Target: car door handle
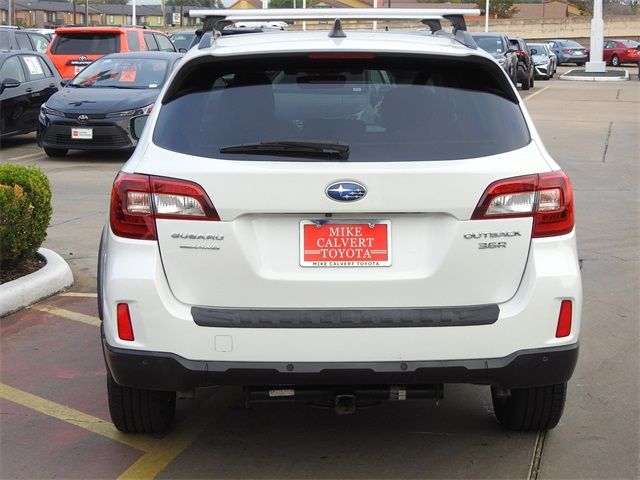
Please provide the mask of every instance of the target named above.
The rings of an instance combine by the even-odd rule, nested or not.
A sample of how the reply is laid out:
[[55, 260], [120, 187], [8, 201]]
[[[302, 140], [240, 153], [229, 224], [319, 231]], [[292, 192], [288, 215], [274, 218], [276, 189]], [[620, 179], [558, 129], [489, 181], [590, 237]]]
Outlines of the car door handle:
[[31, 87], [27, 87], [29, 88], [26, 88], [26, 92], [28, 93], [32, 92], [32, 88]]

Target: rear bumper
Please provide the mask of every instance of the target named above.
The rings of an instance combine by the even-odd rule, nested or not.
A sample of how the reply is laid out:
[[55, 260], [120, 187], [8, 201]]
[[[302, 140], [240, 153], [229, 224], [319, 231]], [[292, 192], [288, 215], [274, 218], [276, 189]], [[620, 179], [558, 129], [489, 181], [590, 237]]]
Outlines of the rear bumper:
[[238, 362], [189, 360], [174, 354], [167, 353], [114, 348], [107, 343], [103, 335], [103, 351], [108, 368], [117, 383], [127, 386], [154, 390], [187, 391], [206, 386], [221, 385], [360, 385], [464, 383], [490, 385], [508, 388], [546, 385], [565, 382], [572, 376], [578, 357], [578, 344], [519, 351], [502, 358], [492, 358], [468, 360], [385, 362]]

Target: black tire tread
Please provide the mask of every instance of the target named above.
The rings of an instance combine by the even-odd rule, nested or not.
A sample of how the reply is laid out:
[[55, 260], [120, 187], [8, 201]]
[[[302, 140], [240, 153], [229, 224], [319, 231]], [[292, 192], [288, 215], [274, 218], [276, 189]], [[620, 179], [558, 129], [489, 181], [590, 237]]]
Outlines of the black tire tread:
[[497, 397], [492, 389], [492, 395], [495, 414], [498, 420], [506, 429], [514, 431], [538, 431], [552, 429], [558, 424], [563, 412], [566, 396], [566, 383], [552, 385], [515, 389], [511, 389], [511, 397], [501, 398]]
[[118, 430], [128, 433], [160, 433], [166, 431], [172, 424], [175, 413], [175, 392], [155, 391], [122, 386], [117, 384], [113, 378], [108, 374], [107, 383], [109, 406], [112, 422]]

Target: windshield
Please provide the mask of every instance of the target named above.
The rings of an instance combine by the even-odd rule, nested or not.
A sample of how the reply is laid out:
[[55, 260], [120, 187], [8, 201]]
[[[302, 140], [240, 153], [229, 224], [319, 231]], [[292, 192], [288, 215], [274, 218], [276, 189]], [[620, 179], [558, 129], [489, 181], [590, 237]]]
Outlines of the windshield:
[[69, 85], [73, 87], [123, 88], [140, 89], [159, 89], [164, 82], [168, 68], [168, 61], [163, 59], [137, 58], [112, 58], [106, 57], [95, 61], [76, 76]]
[[[529, 132], [509, 81], [498, 66], [483, 58], [462, 61], [419, 57], [387, 56], [368, 59], [327, 59], [312, 54], [307, 57], [271, 57], [267, 60], [220, 61], [192, 64], [181, 71], [165, 96], [154, 131], [154, 143], [169, 150], [203, 157], [253, 161], [268, 160], [286, 161], [285, 156], [307, 158], [320, 155], [333, 156], [335, 161], [376, 162], [443, 160], [478, 157], [500, 153], [523, 147], [530, 141]], [[328, 144], [328, 149], [313, 147]]]
[[85, 55], [98, 54], [102, 55], [119, 52], [119, 34], [115, 33], [76, 33], [70, 34], [66, 33], [58, 34], [52, 49], [52, 53], [57, 54], [74, 54]]
[[492, 36], [480, 36], [472, 35], [478, 47], [490, 53], [503, 53], [504, 48], [500, 37]]
[[535, 44], [528, 44], [530, 51], [534, 48], [537, 52], [536, 55], [546, 55], [547, 51], [546, 53], [545, 45], [541, 44], [533, 43]]
[[182, 48], [188, 50], [194, 37], [195, 37], [195, 33], [177, 33], [173, 35], [172, 34], [171, 39], [178, 50]]

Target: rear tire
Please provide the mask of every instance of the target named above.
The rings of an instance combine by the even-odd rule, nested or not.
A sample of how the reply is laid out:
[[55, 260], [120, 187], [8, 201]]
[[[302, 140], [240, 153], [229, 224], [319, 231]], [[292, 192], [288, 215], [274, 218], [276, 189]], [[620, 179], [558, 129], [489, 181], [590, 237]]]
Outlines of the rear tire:
[[522, 82], [521, 81], [522, 90], [529, 90], [530, 88], [530, 81], [531, 80], [527, 79]]
[[166, 431], [171, 425], [175, 416], [176, 396], [175, 392], [156, 391], [122, 386], [116, 383], [111, 374], [107, 372], [107, 382], [109, 409], [112, 421], [117, 429], [126, 433], [160, 433]]
[[530, 84], [529, 84], [532, 89], [534, 86], [534, 76], [532, 75], [530, 79]]
[[61, 149], [51, 148], [45, 147], [44, 150], [45, 154], [50, 157], [63, 157], [68, 153], [68, 149]]
[[498, 397], [496, 388], [492, 387], [492, 398], [495, 415], [501, 425], [505, 428], [512, 431], [540, 431], [554, 428], [558, 423], [562, 415], [565, 403], [567, 384], [562, 383], [546, 386], [511, 389], [511, 395], [507, 397]]

